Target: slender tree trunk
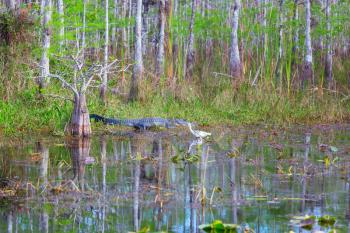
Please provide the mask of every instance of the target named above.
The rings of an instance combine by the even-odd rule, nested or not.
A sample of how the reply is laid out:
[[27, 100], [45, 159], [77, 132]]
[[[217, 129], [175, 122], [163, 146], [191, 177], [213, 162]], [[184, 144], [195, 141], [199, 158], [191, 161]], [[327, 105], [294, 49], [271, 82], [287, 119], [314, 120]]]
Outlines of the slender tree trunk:
[[282, 84], [282, 73], [283, 61], [282, 61], [284, 53], [283, 44], [283, 35], [284, 19], [283, 8], [284, 4], [284, 0], [278, 0], [280, 1], [279, 4], [279, 42], [278, 59], [276, 69], [276, 84], [278, 84], [281, 88]]
[[[297, 25], [294, 31], [293, 40], [293, 46], [292, 50], [293, 54], [293, 67], [295, 67], [296, 59], [298, 58], [299, 50], [299, 23], [297, 23]], [[299, 18], [298, 3], [299, 2], [298, 0], [294, 0], [294, 6], [293, 19], [295, 22], [299, 22]]]
[[[86, 6], [87, 0], [84, 0], [83, 3], [83, 22], [82, 35], [81, 42], [82, 40], [81, 44], [82, 54], [81, 57], [82, 55], [83, 64], [85, 60], [85, 56], [86, 40]], [[60, 0], [62, 1], [64, 0]]]
[[[112, 50], [113, 55], [116, 55], [117, 51], [117, 38], [118, 30], [115, 24], [114, 24], [112, 28], [111, 34]], [[118, 0], [114, 0], [114, 10], [113, 12], [114, 16], [114, 20], [118, 19]]]
[[263, 19], [262, 23], [264, 32], [263, 35], [263, 58], [264, 64], [266, 61], [267, 53], [268, 49], [268, 45], [267, 24], [267, 6], [268, 0], [263, 0]]
[[67, 128], [66, 129], [66, 133], [73, 136], [84, 137], [89, 137], [91, 134], [91, 130], [89, 112], [86, 104], [86, 100], [85, 93], [80, 93], [77, 95], [75, 95], [74, 100], [74, 106], [73, 111], [70, 122]]
[[160, 0], [159, 3], [159, 37], [157, 54], [156, 65], [156, 78], [155, 82], [159, 84], [160, 78], [164, 73], [164, 45], [165, 25], [165, 19], [166, 21], [165, 13], [165, 0]]
[[142, 52], [143, 55], [146, 55], [147, 50], [148, 32], [148, 18], [147, 20], [148, 12], [148, 7], [149, 9], [148, 3], [144, 3], [146, 4], [143, 4], [142, 19]]
[[306, 50], [303, 67], [302, 81], [301, 86], [302, 84], [302, 88], [304, 88], [306, 80], [307, 81], [313, 82], [311, 83], [314, 84], [313, 75], [313, 59], [312, 54], [311, 33], [311, 7], [310, 0], [306, 0], [305, 3], [305, 14], [306, 18], [305, 39], [305, 44]]
[[50, 40], [52, 31], [49, 25], [49, 23], [51, 19], [51, 4], [52, 4], [51, 0], [42, 0], [45, 1], [44, 6], [43, 25], [42, 23], [43, 28], [42, 39], [42, 54], [40, 64], [40, 71], [41, 69], [40, 75], [41, 73], [39, 80], [38, 79], [39, 85], [39, 91], [40, 93], [41, 89], [45, 88], [47, 83], [47, 79], [50, 72], [49, 67], [49, 54], [48, 56], [50, 45]]
[[[109, 52], [108, 54], [109, 36], [109, 13], [108, 15], [109, 7], [109, 0], [104, 0], [105, 2], [105, 36], [104, 55], [104, 65], [106, 68], [108, 64], [108, 60]], [[108, 69], [104, 69], [103, 75], [102, 78], [102, 82], [100, 88], [100, 98], [105, 105], [106, 103], [106, 94], [107, 90], [108, 74]]]
[[5, 4], [7, 9], [11, 11], [15, 10], [16, 6], [16, 4], [15, 0], [5, 0]]
[[192, 0], [192, 9], [190, 22], [189, 31], [189, 37], [187, 49], [186, 63], [185, 68], [185, 77], [188, 79], [192, 77], [195, 59], [194, 42], [194, 34], [193, 29], [195, 21], [196, 4], [196, 0]]
[[173, 10], [172, 1], [174, 0], [165, 0], [165, 13], [166, 17], [165, 24], [165, 41], [164, 45], [165, 51], [165, 70], [168, 80], [172, 80], [174, 75], [173, 72], [173, 41], [172, 24]]
[[59, 27], [59, 41], [60, 51], [62, 51], [64, 43], [64, 34], [65, 30], [64, 23], [64, 7], [63, 0], [57, 0], [58, 13], [59, 17], [60, 26]]
[[240, 5], [240, 0], [234, 0], [233, 12], [232, 27], [231, 38], [230, 59], [230, 75], [231, 75], [233, 79], [241, 79], [242, 72], [241, 65], [239, 49], [238, 36], [239, 17]]
[[328, 88], [333, 88], [333, 78], [332, 65], [333, 61], [332, 56], [332, 45], [331, 26], [330, 18], [331, 10], [331, 4], [330, 0], [326, 0], [326, 10], [325, 8], [326, 14], [326, 27], [327, 25], [326, 47], [327, 51], [325, 63], [325, 75], [327, 82]]
[[135, 101], [138, 99], [139, 95], [139, 80], [142, 79], [143, 66], [142, 55], [142, 0], [137, 0], [136, 20], [135, 33], [135, 49], [134, 56], [135, 62], [133, 70], [131, 85], [129, 96], [129, 101]]

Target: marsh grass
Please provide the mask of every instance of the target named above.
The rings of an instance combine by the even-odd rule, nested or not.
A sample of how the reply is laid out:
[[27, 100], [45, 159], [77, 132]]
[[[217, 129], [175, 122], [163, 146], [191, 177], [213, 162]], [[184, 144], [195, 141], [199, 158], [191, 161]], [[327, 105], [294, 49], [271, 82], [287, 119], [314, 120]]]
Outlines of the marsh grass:
[[[196, 83], [182, 83], [175, 88], [168, 90], [164, 87], [159, 91], [145, 91], [144, 98], [140, 102], [127, 103], [124, 97], [110, 94], [108, 106], [102, 106], [97, 97], [98, 91], [90, 93], [88, 104], [90, 113], [95, 113], [110, 117], [121, 118], [157, 117], [181, 118], [196, 122], [200, 125], [225, 125], [229, 126], [255, 124], [276, 124], [280, 126], [294, 124], [311, 124], [343, 122], [350, 119], [350, 101], [343, 96], [333, 92], [314, 89], [288, 94], [288, 91], [276, 92], [273, 87], [265, 86], [252, 87], [243, 83], [238, 89], [227, 88], [228, 84], [223, 81], [210, 88], [208, 86], [200, 88]], [[15, 101], [0, 101], [0, 128], [2, 136], [19, 136], [33, 133], [62, 134], [65, 124], [69, 120], [72, 108], [72, 103], [61, 99], [50, 98], [38, 99], [35, 88], [21, 93]], [[145, 81], [142, 85], [145, 90], [151, 89], [150, 84]], [[56, 92], [52, 88], [49, 92]], [[100, 126], [93, 123], [94, 127]]]

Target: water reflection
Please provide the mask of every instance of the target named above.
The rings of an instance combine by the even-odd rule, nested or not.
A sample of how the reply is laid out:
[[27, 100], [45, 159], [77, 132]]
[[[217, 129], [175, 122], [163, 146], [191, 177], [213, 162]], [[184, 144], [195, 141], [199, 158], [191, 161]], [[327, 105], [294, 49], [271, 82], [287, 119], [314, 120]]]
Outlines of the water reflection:
[[[349, 171], [348, 147], [350, 140], [349, 130], [314, 131], [306, 134], [302, 131], [273, 132], [257, 129], [253, 131], [233, 132], [229, 131], [212, 141], [194, 141], [189, 134], [158, 132], [131, 133], [124, 136], [112, 136], [104, 135], [93, 138], [50, 143], [46, 140], [24, 146], [0, 148], [1, 190], [9, 189], [16, 186], [24, 188], [24, 183], [29, 183], [37, 188], [37, 192], [25, 192], [24, 196], [13, 199], [1, 193], [0, 232], [119, 232], [138, 231], [146, 227], [156, 231], [179, 232], [199, 232], [198, 225], [220, 219], [225, 222], [248, 226], [258, 232], [304, 232], [301, 228], [289, 224], [292, 216], [329, 214], [337, 216], [337, 228], [347, 230], [350, 210]], [[338, 153], [323, 152], [318, 148], [321, 143], [333, 145], [338, 148]], [[325, 165], [325, 157], [332, 159], [332, 163]], [[314, 229], [327, 230], [315, 224]], [[174, 161], [177, 156], [182, 159]]]

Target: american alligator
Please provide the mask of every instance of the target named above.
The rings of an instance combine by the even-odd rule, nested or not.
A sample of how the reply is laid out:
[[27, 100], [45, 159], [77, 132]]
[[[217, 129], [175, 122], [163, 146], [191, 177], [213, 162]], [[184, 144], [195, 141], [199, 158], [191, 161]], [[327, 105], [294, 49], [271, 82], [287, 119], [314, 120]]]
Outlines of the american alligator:
[[150, 118], [128, 119], [120, 119], [108, 118], [95, 114], [90, 114], [90, 119], [94, 119], [96, 123], [97, 122], [101, 122], [105, 124], [112, 125], [116, 125], [133, 127], [136, 129], [144, 130], [149, 129], [153, 127], [158, 127], [173, 128], [179, 125], [183, 126], [187, 126], [188, 122], [182, 119], [171, 119], [155, 117]]

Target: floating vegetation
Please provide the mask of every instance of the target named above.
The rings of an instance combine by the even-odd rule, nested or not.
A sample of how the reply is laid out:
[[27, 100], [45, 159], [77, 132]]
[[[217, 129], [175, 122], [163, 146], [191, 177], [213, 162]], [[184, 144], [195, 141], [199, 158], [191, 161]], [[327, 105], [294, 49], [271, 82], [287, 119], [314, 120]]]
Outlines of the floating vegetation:
[[318, 219], [318, 221], [319, 225], [324, 226], [333, 226], [335, 224], [336, 220], [337, 219], [333, 216], [326, 215], [322, 216]]
[[239, 225], [235, 224], [225, 224], [220, 220], [214, 220], [213, 223], [209, 224], [203, 224], [199, 226], [199, 230], [200, 229], [206, 232], [214, 233], [218, 232], [223, 233], [223, 232], [228, 233], [235, 233], [240, 227]]
[[308, 230], [311, 230], [315, 222], [316, 218], [315, 216], [304, 215], [306, 216], [294, 216], [292, 220], [291, 221], [292, 224]]

